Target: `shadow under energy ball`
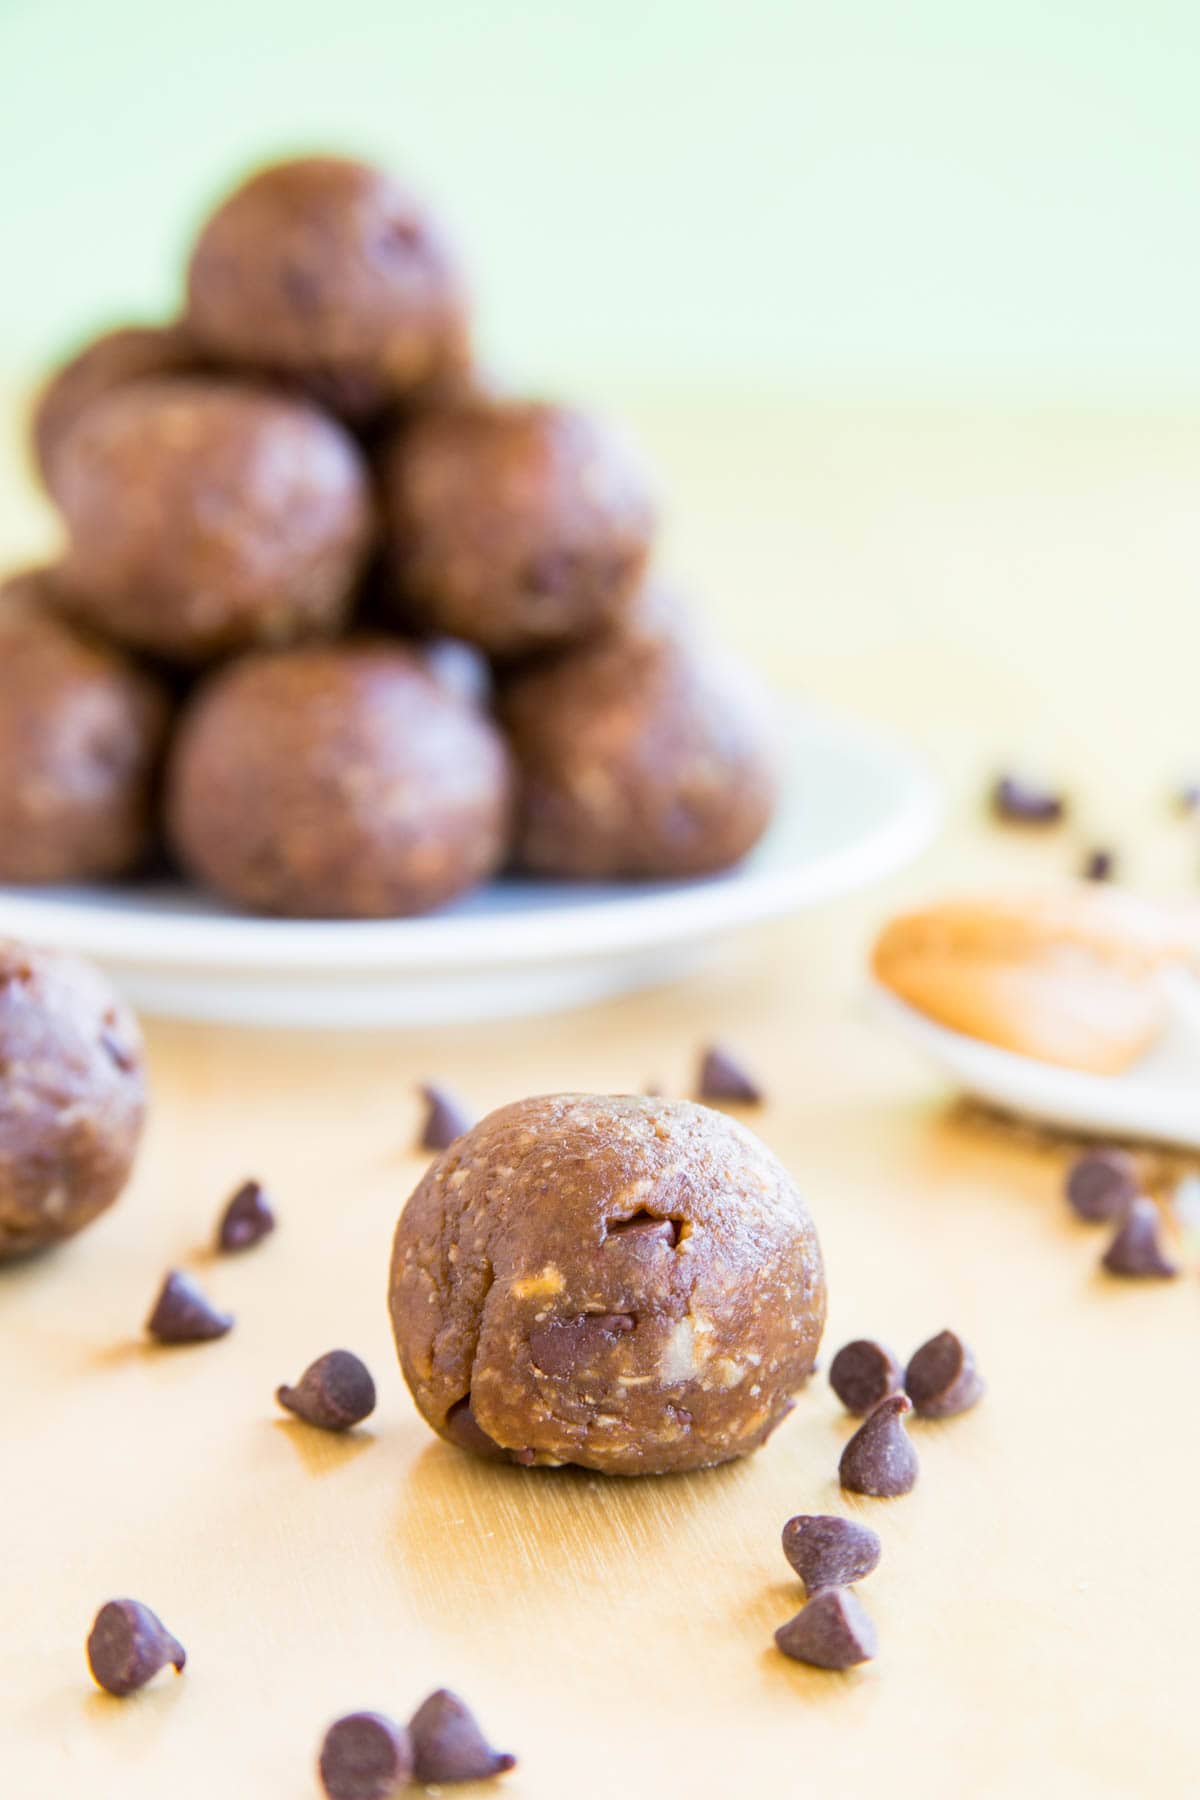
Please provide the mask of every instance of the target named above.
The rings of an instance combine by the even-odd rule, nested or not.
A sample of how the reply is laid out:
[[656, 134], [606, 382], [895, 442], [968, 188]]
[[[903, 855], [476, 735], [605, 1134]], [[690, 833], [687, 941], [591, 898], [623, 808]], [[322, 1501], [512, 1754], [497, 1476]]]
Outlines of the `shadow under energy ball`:
[[576, 1464], [609, 1474], [651, 1474], [700, 1468], [739, 1457], [758, 1447], [784, 1418], [813, 1368], [826, 1313], [823, 1268], [813, 1220], [785, 1169], [755, 1136], [738, 1123], [697, 1104], [639, 1097], [564, 1095], [524, 1100], [493, 1112], [436, 1159], [407, 1204], [396, 1231], [390, 1285], [390, 1313], [403, 1372], [425, 1419], [443, 1437], [477, 1453], [526, 1465]]

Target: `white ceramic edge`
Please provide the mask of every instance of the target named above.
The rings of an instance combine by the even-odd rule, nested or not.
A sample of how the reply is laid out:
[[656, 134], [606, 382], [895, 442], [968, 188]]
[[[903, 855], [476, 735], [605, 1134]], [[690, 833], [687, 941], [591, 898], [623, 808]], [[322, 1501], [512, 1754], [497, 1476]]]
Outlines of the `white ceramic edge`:
[[599, 957], [708, 937], [820, 902], [875, 880], [915, 857], [933, 839], [942, 816], [941, 796], [930, 771], [919, 756], [887, 735], [804, 703], [803, 714], [851, 755], [873, 754], [896, 781], [899, 793], [895, 809], [878, 829], [844, 849], [824, 855], [814, 866], [774, 871], [742, 867], [719, 879], [630, 899], [478, 919], [455, 916], [373, 922], [268, 920], [205, 914], [198, 931], [196, 915], [132, 917], [6, 892], [0, 917], [3, 931], [129, 968], [176, 967], [198, 973], [247, 969], [260, 973], [361, 971], [377, 978], [407, 971], [420, 975], [433, 967], [492, 967], [498, 962], [532, 964], [566, 957]]
[[[937, 1024], [873, 981], [870, 996], [872, 1009], [971, 1093], [1010, 1112], [1095, 1135], [1136, 1138], [1191, 1148], [1200, 1148], [1200, 1132], [1195, 1083], [1200, 1077], [1200, 1058], [1191, 1040], [1192, 1086], [1175, 1069], [1188, 1066], [1175, 1043], [1125, 1075], [1100, 1076], [1036, 1061]], [[1171, 1071], [1159, 1076], [1157, 1067]]]

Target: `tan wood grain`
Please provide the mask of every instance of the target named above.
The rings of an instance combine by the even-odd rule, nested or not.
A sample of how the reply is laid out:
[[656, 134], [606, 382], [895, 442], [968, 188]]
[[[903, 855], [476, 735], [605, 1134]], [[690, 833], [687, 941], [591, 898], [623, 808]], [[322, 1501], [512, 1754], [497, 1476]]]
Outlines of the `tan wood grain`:
[[[881, 420], [776, 408], [643, 406], [640, 423], [676, 486], [675, 563], [708, 573], [715, 611], [786, 686], [831, 698], [907, 729], [940, 764], [956, 807], [946, 842], [920, 867], [873, 894], [744, 936], [686, 983], [570, 1016], [400, 1036], [277, 1035], [159, 1024], [148, 1029], [155, 1113], [134, 1186], [106, 1220], [57, 1256], [0, 1271], [3, 1406], [0, 1794], [13, 1799], [307, 1800], [322, 1725], [350, 1707], [404, 1712], [437, 1683], [458, 1687], [521, 1766], [497, 1788], [516, 1800], [622, 1796], [1180, 1796], [1196, 1793], [1197, 1370], [1200, 1308], [1195, 1262], [1176, 1284], [1119, 1284], [1096, 1273], [1104, 1236], [1071, 1221], [1059, 1195], [1064, 1152], [966, 1118], [921, 1064], [879, 1030], [860, 999], [864, 944], [887, 909], [950, 884], [1059, 871], [1103, 835], [1165, 892], [1196, 882], [1196, 832], [1168, 816], [1163, 792], [1200, 754], [1194, 699], [1200, 425], [1173, 420]], [[811, 1196], [829, 1267], [831, 1314], [824, 1361], [847, 1335], [878, 1333], [902, 1353], [947, 1324], [971, 1340], [990, 1391], [971, 1416], [914, 1430], [923, 1472], [911, 1497], [851, 1502], [835, 1486], [847, 1426], [821, 1377], [774, 1440], [750, 1462], [699, 1476], [633, 1483], [482, 1466], [432, 1439], [413, 1412], [392, 1355], [383, 1301], [390, 1230], [423, 1161], [411, 1151], [420, 1078], [449, 1079], [481, 1110], [530, 1091], [688, 1086], [698, 1044], [726, 1036], [765, 1077], [771, 1100], [753, 1120]], [[881, 1634], [879, 1662], [847, 1678], [805, 1670], [775, 1655], [770, 1635], [800, 1602], [777, 1542], [791, 1512], [843, 1507], [879, 1527], [884, 1561], [861, 1591]], [[126, 1704], [91, 1689], [82, 1644], [98, 1603], [121, 1592], [146, 1599], [187, 1644], [190, 1665]], [[967, 803], [994, 757], [1024, 747], [1076, 783], [1080, 824], [1035, 841], [982, 828]], [[279, 1415], [272, 1390], [335, 1343], [367, 1357], [382, 1395], [370, 1427], [339, 1442]], [[139, 1328], [166, 1265], [191, 1267], [239, 1320], [228, 1339], [190, 1350], [149, 1349]], [[276, 1237], [241, 1258], [215, 1260], [206, 1249], [220, 1202], [249, 1173], [268, 1182], [283, 1221]], [[0, 485], [0, 528], [13, 555], [39, 546], [46, 522], [13, 478]]]

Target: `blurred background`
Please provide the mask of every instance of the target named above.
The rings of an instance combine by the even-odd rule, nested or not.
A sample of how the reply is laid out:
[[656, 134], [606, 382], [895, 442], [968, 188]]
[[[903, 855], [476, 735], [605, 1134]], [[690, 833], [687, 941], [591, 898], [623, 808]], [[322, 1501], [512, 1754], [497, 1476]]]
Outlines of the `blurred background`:
[[661, 467], [673, 505], [668, 559], [780, 680], [898, 724], [966, 788], [996, 758], [1020, 754], [1068, 780], [1085, 762], [1103, 809], [1173, 779], [1189, 757], [1200, 545], [1200, 107], [1200, 13], [1184, 0], [1012, 0], [1006, 5], [790, 0], [394, 4], [394, 0], [211, 0], [196, 14], [144, 1], [0, 0], [5, 279], [0, 285], [0, 379], [7, 397], [0, 527], [9, 561], [43, 548], [49, 523], [19, 476], [20, 395], [35, 370], [101, 323], [171, 311], [195, 222], [249, 162], [297, 149], [328, 146], [379, 157], [423, 186], [456, 227], [477, 276], [484, 357], [520, 386], [580, 396], [626, 415]]

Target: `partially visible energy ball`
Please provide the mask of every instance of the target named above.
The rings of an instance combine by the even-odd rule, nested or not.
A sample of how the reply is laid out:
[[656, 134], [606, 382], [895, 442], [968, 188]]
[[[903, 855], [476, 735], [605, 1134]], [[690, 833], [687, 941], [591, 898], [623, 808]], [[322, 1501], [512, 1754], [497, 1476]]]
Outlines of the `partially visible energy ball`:
[[420, 649], [368, 641], [261, 654], [234, 663], [204, 684], [183, 716], [168, 769], [167, 828], [182, 863], [195, 878], [236, 904], [266, 913], [320, 917], [388, 917], [428, 911], [492, 875], [508, 852], [511, 800], [510, 766], [502, 737], [480, 707], [430, 671]]
[[770, 821], [777, 795], [769, 697], [735, 662], [668, 630], [664, 634], [619, 632], [532, 667], [501, 684], [498, 709], [513, 749], [518, 779], [517, 862], [526, 869], [543, 875], [589, 879], [699, 876], [731, 866], [753, 847]]
[[336, 413], [362, 422], [461, 369], [467, 362], [467, 299], [456, 256], [436, 220], [405, 187], [380, 170], [354, 160], [312, 156], [274, 165], [253, 174], [220, 205], [201, 230], [188, 270], [187, 328], [214, 360], [296, 381]]
[[89, 406], [63, 441], [55, 460], [55, 492], [68, 529], [68, 548], [57, 578], [66, 603], [76, 616], [133, 647], [188, 665], [260, 645], [333, 635], [344, 622], [371, 546], [373, 516], [367, 471], [355, 443], [340, 426], [308, 403], [218, 379], [164, 378], [121, 387]]
[[394, 1240], [389, 1306], [402, 1369], [423, 1417], [441, 1436], [482, 1454], [525, 1464], [578, 1464], [604, 1473], [628, 1475], [694, 1469], [744, 1455], [770, 1436], [812, 1371], [824, 1323], [825, 1285], [816, 1231], [802, 1197], [776, 1158], [742, 1125], [696, 1104], [636, 1097], [563, 1095], [525, 1100], [496, 1110], [437, 1157], [403, 1210]]
[[584, 412], [541, 404], [493, 400], [430, 411], [402, 428], [381, 457], [380, 476], [387, 566], [401, 618], [419, 630], [460, 637], [503, 659], [527, 655], [592, 635], [620, 617], [639, 584], [653, 538], [657, 511], [651, 485], [639, 461], [616, 434]]
[[113, 390], [152, 376], [194, 373], [203, 361], [195, 344], [181, 325], [163, 326], [127, 326], [108, 331], [88, 343], [49, 377], [35, 403], [31, 424], [35, 460], [47, 489], [55, 491], [54, 466], [59, 447], [76, 422], [90, 406]]
[[157, 776], [166, 738], [170, 707], [163, 685], [119, 652], [85, 635], [54, 615], [52, 573], [35, 571], [0, 586], [0, 882], [39, 883], [81, 881], [119, 876], [135, 868], [150, 848]]
[[100, 972], [75, 959], [0, 939], [0, 1249], [0, 1261], [50, 1245], [75, 1234], [113, 1203], [127, 1182], [142, 1129], [146, 1100], [141, 1039], [135, 1019]]

